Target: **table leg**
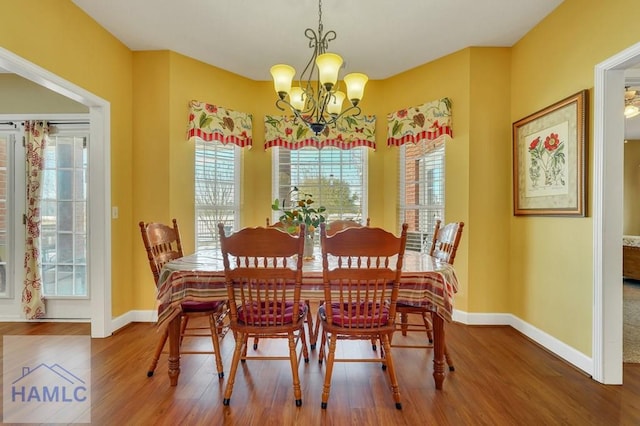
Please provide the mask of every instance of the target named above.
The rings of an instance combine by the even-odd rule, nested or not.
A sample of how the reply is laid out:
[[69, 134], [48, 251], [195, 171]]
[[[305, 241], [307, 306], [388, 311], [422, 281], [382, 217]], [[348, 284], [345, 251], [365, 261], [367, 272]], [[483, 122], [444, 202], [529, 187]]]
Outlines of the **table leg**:
[[443, 318], [436, 314], [432, 316], [433, 320], [434, 344], [434, 370], [433, 374], [435, 382], [436, 388], [441, 391], [445, 377], [445, 345], [444, 322]]
[[180, 353], [179, 349], [180, 343], [180, 334], [181, 316], [177, 315], [168, 323], [169, 335], [168, 339], [169, 343], [168, 372], [171, 386], [177, 386], [178, 378], [180, 371]]

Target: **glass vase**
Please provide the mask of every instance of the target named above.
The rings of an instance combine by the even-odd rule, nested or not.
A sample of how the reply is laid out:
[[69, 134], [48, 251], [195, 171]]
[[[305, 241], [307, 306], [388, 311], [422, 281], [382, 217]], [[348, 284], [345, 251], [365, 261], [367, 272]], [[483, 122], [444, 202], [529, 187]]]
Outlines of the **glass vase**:
[[303, 257], [305, 259], [312, 259], [313, 257], [314, 245], [314, 232], [310, 232], [306, 231], [305, 234]]

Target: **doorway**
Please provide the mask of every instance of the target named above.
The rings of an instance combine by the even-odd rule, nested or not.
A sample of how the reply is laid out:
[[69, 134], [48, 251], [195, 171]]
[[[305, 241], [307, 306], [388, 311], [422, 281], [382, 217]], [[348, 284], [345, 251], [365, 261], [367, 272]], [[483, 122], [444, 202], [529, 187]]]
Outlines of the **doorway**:
[[622, 384], [622, 300], [622, 248], [623, 196], [622, 192], [623, 182], [624, 101], [625, 71], [640, 64], [640, 42], [618, 53], [595, 67], [594, 100], [594, 111], [593, 230], [594, 251], [593, 256], [594, 279], [593, 286], [594, 310], [593, 315], [593, 347], [592, 351], [593, 367], [592, 375], [595, 380], [607, 384]]
[[111, 245], [110, 198], [111, 189], [110, 180], [110, 106], [107, 101], [14, 54], [6, 49], [0, 48], [0, 67], [90, 108], [88, 116], [90, 125], [89, 136], [92, 142], [92, 147], [88, 152], [88, 168], [90, 172], [88, 179], [88, 200], [87, 208], [89, 220], [87, 224], [88, 243], [92, 249], [87, 252], [87, 276], [90, 292], [92, 296], [90, 303], [91, 321], [91, 335], [96, 338], [109, 336], [112, 332], [111, 303]]

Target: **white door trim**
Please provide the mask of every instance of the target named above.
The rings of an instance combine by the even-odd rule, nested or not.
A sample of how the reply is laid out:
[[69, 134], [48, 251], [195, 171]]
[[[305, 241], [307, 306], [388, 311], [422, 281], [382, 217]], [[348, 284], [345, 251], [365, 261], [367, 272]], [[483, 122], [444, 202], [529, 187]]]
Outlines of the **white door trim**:
[[624, 103], [625, 69], [640, 63], [640, 42], [616, 54], [595, 67], [594, 86], [594, 123], [593, 200], [593, 239], [594, 243], [593, 258], [593, 342], [592, 346], [593, 368], [592, 377], [597, 381], [607, 384], [622, 384], [622, 332], [623, 328], [622, 311], [622, 241], [623, 213]]
[[0, 67], [89, 107], [91, 149], [89, 151], [89, 189], [88, 202], [89, 226], [88, 271], [91, 288], [91, 335], [96, 338], [109, 336], [112, 331], [111, 298], [111, 240], [110, 195], [111, 191], [110, 166], [110, 103], [78, 86], [0, 47]]

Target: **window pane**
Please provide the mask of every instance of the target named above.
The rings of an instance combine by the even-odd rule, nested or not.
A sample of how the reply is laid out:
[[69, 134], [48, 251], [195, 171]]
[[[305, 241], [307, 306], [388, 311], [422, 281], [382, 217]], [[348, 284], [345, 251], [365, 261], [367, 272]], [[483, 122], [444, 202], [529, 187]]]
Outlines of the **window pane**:
[[8, 250], [7, 252], [8, 243], [7, 239], [8, 235], [7, 229], [8, 223], [7, 209], [8, 181], [9, 135], [0, 135], [0, 296], [4, 296], [8, 295], [9, 291], [7, 284]]
[[420, 251], [429, 249], [428, 245], [431, 240], [436, 219], [444, 220], [444, 144], [429, 151], [425, 150], [425, 144], [406, 144], [401, 147], [400, 164], [400, 171], [401, 175], [399, 192], [400, 196], [400, 219], [408, 224], [408, 232], [407, 249]]
[[87, 188], [86, 175], [87, 160], [86, 145], [87, 135], [66, 135], [63, 129], [56, 134], [48, 136], [44, 154], [45, 166], [43, 173], [43, 182], [41, 208], [41, 258], [44, 296], [87, 296], [86, 273], [86, 254], [87, 246], [86, 224], [87, 220], [86, 201]]
[[[342, 150], [331, 147], [319, 150], [314, 148], [304, 148], [297, 150], [291, 150], [284, 148], [274, 148], [274, 165], [278, 171], [274, 184], [276, 194], [272, 198], [286, 199], [293, 187], [297, 187], [301, 194], [308, 193], [312, 194], [318, 206], [325, 206], [327, 210], [325, 216], [328, 221], [339, 219], [352, 219], [360, 221], [364, 221], [366, 217], [366, 180], [367, 152], [366, 148], [356, 148], [349, 150]], [[275, 211], [272, 219], [277, 220], [281, 213]]]
[[217, 226], [218, 222], [224, 222], [228, 233], [234, 229], [239, 219], [239, 163], [240, 149], [232, 144], [223, 145], [217, 142], [206, 142], [198, 140], [196, 144], [195, 161], [195, 202], [196, 224], [196, 249], [219, 248], [219, 239]]

